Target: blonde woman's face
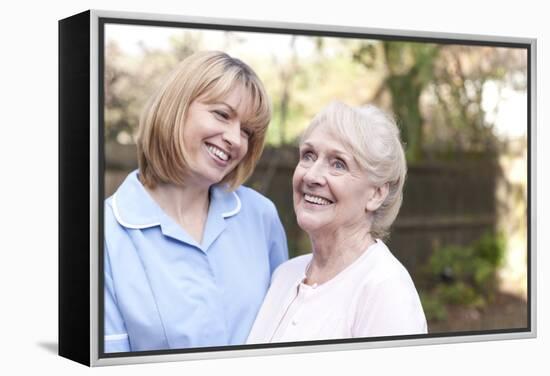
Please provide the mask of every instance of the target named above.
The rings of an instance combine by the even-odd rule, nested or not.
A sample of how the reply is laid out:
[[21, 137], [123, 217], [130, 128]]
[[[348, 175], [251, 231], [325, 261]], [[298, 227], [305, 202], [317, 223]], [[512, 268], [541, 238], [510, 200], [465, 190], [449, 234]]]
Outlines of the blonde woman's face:
[[227, 97], [211, 103], [201, 102], [201, 98], [197, 98], [189, 107], [183, 133], [184, 137], [183, 143], [188, 157], [188, 162], [190, 169], [190, 176], [188, 180], [196, 184], [203, 185], [208, 187], [219, 182], [240, 163], [248, 151], [250, 132], [243, 123], [243, 119], [246, 109], [246, 101], [240, 99], [245, 97], [242, 89], [235, 89]]

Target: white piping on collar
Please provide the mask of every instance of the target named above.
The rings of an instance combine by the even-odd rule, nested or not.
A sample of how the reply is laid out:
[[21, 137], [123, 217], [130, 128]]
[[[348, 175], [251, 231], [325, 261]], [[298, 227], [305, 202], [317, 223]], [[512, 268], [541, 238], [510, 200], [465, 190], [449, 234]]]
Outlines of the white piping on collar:
[[237, 192], [232, 192], [236, 199], [237, 203], [237, 205], [235, 209], [229, 212], [224, 213], [222, 214], [223, 218], [226, 218], [232, 216], [236, 214], [240, 211], [241, 207], [241, 203], [240, 199], [236, 193]]
[[113, 212], [115, 217], [119, 223], [125, 227], [133, 229], [142, 229], [150, 227], [159, 226], [160, 222], [156, 223], [136, 225], [130, 224], [124, 221], [120, 216], [117, 205], [116, 196], [117, 198], [116, 192], [113, 196], [112, 202]]

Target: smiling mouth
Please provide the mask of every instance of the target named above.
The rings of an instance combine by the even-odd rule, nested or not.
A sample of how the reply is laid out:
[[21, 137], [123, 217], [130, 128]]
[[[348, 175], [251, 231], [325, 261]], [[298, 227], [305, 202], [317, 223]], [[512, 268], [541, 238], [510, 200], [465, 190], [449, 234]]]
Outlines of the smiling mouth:
[[312, 204], [323, 206], [329, 205], [333, 203], [333, 201], [327, 199], [322, 197], [309, 194], [304, 194], [303, 196], [305, 201]]
[[207, 148], [207, 149], [210, 153], [212, 155], [222, 161], [225, 162], [229, 161], [231, 156], [224, 151], [211, 144], [206, 144]]

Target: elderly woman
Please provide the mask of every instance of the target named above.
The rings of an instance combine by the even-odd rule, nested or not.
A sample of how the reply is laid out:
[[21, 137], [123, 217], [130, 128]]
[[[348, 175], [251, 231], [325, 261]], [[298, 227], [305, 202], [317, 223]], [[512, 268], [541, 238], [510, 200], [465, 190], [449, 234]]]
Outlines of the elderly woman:
[[269, 101], [262, 84], [252, 69], [241, 61], [219, 52], [199, 52], [185, 59], [172, 73], [144, 108], [140, 122], [137, 142], [139, 170], [132, 172], [113, 195], [105, 201], [104, 240], [104, 352], [122, 352], [226, 345], [244, 343], [269, 286], [272, 271], [288, 257], [285, 234], [274, 205], [267, 199], [251, 189], [240, 186], [251, 173], [260, 155], [271, 114]]
[[300, 341], [360, 337], [418, 334], [427, 332], [425, 316], [415, 287], [407, 271], [382, 241], [399, 210], [402, 200], [402, 190], [406, 174], [406, 163], [398, 129], [393, 120], [374, 106], [353, 108], [335, 101], [316, 116], [303, 135], [300, 145], [300, 159], [293, 176], [293, 190], [294, 206], [298, 224], [310, 237], [313, 253], [297, 257], [281, 265], [273, 274], [272, 283], [248, 339], [248, 343]]

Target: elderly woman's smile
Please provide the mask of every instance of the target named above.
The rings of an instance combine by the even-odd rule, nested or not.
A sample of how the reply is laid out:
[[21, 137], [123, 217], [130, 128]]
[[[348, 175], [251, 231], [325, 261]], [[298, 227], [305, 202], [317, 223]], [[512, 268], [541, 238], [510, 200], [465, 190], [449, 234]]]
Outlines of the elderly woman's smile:
[[311, 203], [317, 205], [324, 206], [329, 205], [333, 203], [332, 201], [320, 196], [317, 196], [313, 194], [310, 194], [304, 193], [304, 200], [309, 203]]

